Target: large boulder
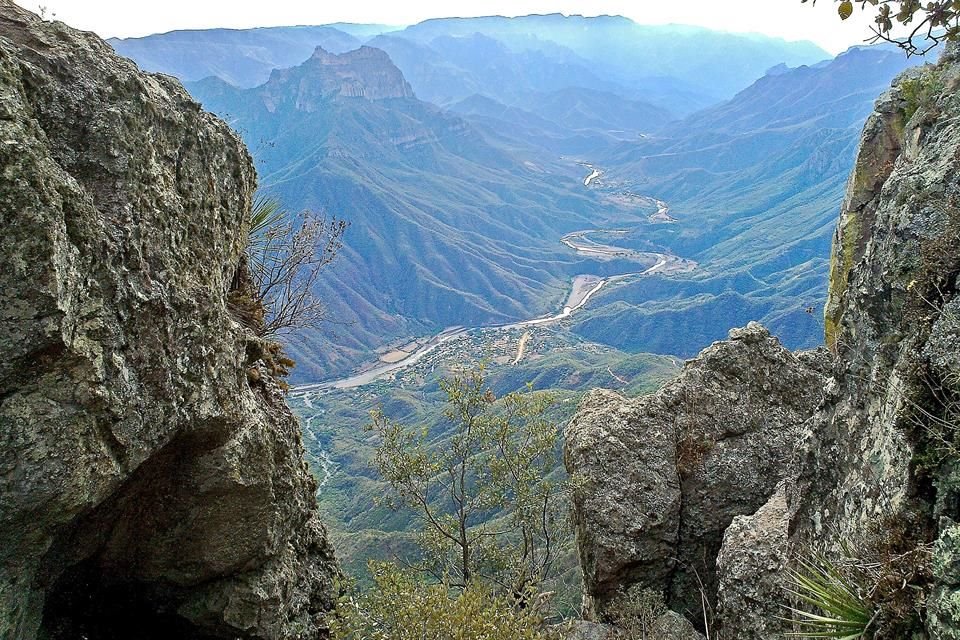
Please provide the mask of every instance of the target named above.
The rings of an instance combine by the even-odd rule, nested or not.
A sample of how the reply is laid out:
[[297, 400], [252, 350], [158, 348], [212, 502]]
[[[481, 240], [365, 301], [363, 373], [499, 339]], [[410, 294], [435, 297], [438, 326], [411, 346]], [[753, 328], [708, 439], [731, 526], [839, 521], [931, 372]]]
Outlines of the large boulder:
[[321, 631], [323, 615], [332, 605], [336, 562], [315, 508], [315, 483], [304, 464], [298, 424], [270, 376], [252, 374], [263, 346], [230, 312], [227, 299], [239, 288], [255, 175], [250, 157], [236, 135], [219, 119], [201, 110], [172, 77], [142, 73], [95, 36], [40, 19], [7, 0], [0, 0], [0, 321], [0, 638], [158, 637], [315, 638]]
[[789, 476], [796, 447], [804, 432], [803, 426], [822, 398], [827, 360], [824, 352], [794, 354], [787, 350], [761, 326], [753, 322], [747, 328], [731, 330], [729, 340], [715, 343], [686, 364], [680, 376], [653, 395], [630, 399], [602, 390], [588, 394], [566, 431], [565, 462], [574, 480], [573, 509], [578, 546], [584, 577], [587, 610], [597, 616], [618, 592], [634, 584], [663, 591], [671, 608], [700, 622], [704, 599], [712, 606], [717, 588], [716, 558], [726, 529], [736, 516], [752, 514], [770, 497], [779, 482]]

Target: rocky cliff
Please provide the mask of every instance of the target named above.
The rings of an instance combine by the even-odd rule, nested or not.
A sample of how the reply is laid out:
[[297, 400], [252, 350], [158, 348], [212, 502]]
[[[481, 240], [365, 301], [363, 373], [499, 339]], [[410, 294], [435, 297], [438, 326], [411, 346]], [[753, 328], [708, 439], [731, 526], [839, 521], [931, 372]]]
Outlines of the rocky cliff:
[[897, 615], [897, 592], [876, 597], [878, 637], [907, 637], [925, 624], [931, 638], [960, 638], [960, 570], [957, 541], [960, 501], [960, 306], [957, 296], [960, 274], [960, 55], [955, 44], [943, 56], [939, 64], [905, 73], [880, 100], [865, 127], [856, 166], [848, 187], [834, 242], [827, 314], [827, 343], [837, 355], [837, 371], [826, 403], [815, 416], [798, 483], [791, 499], [791, 544], [798, 549], [835, 549], [854, 541], [864, 562], [876, 562], [895, 574], [897, 554], [916, 554], [915, 566], [927, 563], [925, 550], [934, 547], [930, 575], [899, 576], [927, 597], [926, 608], [916, 615]]
[[387, 54], [380, 49], [365, 46], [339, 55], [331, 54], [319, 46], [307, 61], [295, 67], [272, 71], [269, 81], [256, 90], [269, 110], [274, 111], [282, 104], [290, 103], [297, 111], [310, 112], [318, 110], [325, 101], [338, 96], [371, 100], [382, 100], [392, 98], [414, 98], [414, 93], [400, 71], [392, 62]]
[[93, 35], [43, 21], [6, 0], [0, 4], [0, 311], [0, 638], [315, 638], [332, 601], [336, 565], [314, 502], [315, 483], [304, 465], [298, 425], [269, 375], [251, 375], [263, 345], [229, 313], [228, 302], [243, 256], [255, 176], [246, 148], [222, 121], [200, 109], [173, 78], [142, 73]]
[[[748, 339], [739, 331], [689, 363], [680, 378], [653, 397], [631, 400], [598, 393], [584, 401], [567, 435], [567, 465], [581, 480], [574, 508], [587, 594], [600, 614], [611, 593], [637, 582], [665, 592], [674, 609], [690, 615], [693, 586], [684, 573], [696, 568], [713, 638], [764, 640], [783, 637], [790, 571], [799, 560], [834, 565], [871, 615], [869, 638], [960, 638], [960, 356], [960, 90], [960, 55], [955, 44], [937, 64], [905, 73], [879, 101], [865, 128], [835, 235], [825, 329], [834, 364], [826, 377], [817, 363], [807, 370], [760, 339]], [[686, 424], [705, 436], [698, 447], [680, 449]], [[751, 445], [727, 452], [724, 433]], [[695, 465], [683, 464], [683, 450], [693, 450]], [[726, 478], [710, 469], [729, 464]]]
[[716, 589], [715, 560], [725, 531], [735, 516], [754, 513], [769, 497], [780, 480], [785, 478], [804, 423], [823, 397], [825, 353], [792, 354], [758, 324], [731, 331], [729, 340], [713, 344], [687, 364], [679, 377], [654, 395], [629, 400], [612, 392], [596, 391], [586, 397], [567, 429], [565, 455], [567, 470], [577, 479], [573, 502], [579, 551], [587, 597], [587, 610], [598, 616], [619, 591], [635, 583], [664, 592], [671, 607], [695, 620], [702, 617], [701, 589], [712, 594]]

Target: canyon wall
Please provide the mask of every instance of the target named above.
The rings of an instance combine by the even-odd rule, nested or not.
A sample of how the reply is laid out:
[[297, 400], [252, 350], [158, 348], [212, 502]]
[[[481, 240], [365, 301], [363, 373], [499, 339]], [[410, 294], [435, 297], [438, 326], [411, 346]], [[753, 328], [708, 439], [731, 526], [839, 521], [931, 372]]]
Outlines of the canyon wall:
[[323, 615], [332, 607], [337, 566], [314, 504], [315, 483], [303, 461], [299, 425], [260, 359], [264, 343], [231, 314], [229, 300], [246, 286], [241, 277], [255, 177], [250, 155], [227, 125], [198, 106], [172, 77], [143, 73], [94, 35], [43, 20], [5, 0], [0, 4], [0, 310], [0, 638], [314, 638], [323, 633]]

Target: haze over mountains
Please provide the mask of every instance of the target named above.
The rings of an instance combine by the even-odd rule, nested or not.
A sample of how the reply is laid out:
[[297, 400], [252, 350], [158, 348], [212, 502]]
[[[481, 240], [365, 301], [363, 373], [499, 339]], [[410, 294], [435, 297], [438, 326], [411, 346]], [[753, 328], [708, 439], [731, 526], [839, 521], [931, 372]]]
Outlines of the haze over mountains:
[[[821, 342], [820, 313], [832, 226], [861, 126], [876, 96], [907, 63], [900, 53], [881, 48], [856, 48], [833, 60], [815, 45], [681, 27], [644, 27], [618, 17], [591, 18], [554, 16], [433, 20], [396, 31], [374, 26], [309, 27], [181, 32], [111, 42], [146, 68], [177, 74], [196, 98], [239, 130], [257, 159], [263, 189], [278, 196], [290, 209], [317, 208], [351, 221], [342, 258], [320, 286], [338, 324], [292, 337], [298, 380], [326, 378], [349, 371], [388, 341], [430, 334], [450, 325], [477, 326], [523, 320], [562, 307], [572, 276], [639, 273], [655, 265], [660, 254], [697, 261], [694, 273], [649, 275], [610, 283], [566, 323], [581, 336], [628, 351], [689, 355], [748, 319], [765, 321], [792, 348]], [[615, 231], [584, 238], [625, 251], [592, 257], [560, 242], [567, 234], [586, 230]]]
[[815, 63], [831, 56], [811, 42], [791, 42], [755, 34], [730, 34], [681, 25], [644, 26], [618, 16], [584, 17], [553, 14], [511, 18], [450, 18], [430, 20], [397, 31], [381, 25], [346, 25], [279, 27], [239, 30], [180, 31], [139, 38], [109, 40], [118, 52], [136, 60], [146, 69], [169, 73], [189, 82], [214, 75], [245, 89], [265, 83], [272, 68], [292, 66], [310, 57], [316, 45], [336, 54], [367, 44], [386, 51], [424, 100], [442, 106], [482, 93], [512, 105], [529, 99], [529, 95], [573, 86], [611, 92], [685, 112], [731, 96], [774, 65], [785, 63], [791, 66]]

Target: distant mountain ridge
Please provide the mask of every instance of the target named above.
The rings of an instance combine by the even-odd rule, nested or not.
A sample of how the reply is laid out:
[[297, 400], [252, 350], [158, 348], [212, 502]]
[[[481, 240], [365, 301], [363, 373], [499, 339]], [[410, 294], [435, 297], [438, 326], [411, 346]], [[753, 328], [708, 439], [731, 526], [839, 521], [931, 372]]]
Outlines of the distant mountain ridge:
[[441, 18], [424, 21], [391, 35], [429, 44], [443, 37], [468, 37], [478, 33], [498, 40], [514, 52], [537, 51], [559, 62], [582, 64], [606, 82], [618, 84], [628, 92], [625, 97], [643, 99], [644, 95], [630, 92], [656, 90], [665, 78], [717, 100], [729, 98], [775, 64], [784, 63], [791, 67], [814, 63], [832, 56], [811, 42], [792, 42], [757, 34], [733, 34], [685, 25], [642, 25], [621, 16], [586, 17], [577, 15], [548, 14], [506, 18], [497, 16], [478, 18]]
[[186, 31], [110, 41], [119, 53], [132, 57], [146, 69], [171, 73], [186, 81], [196, 81], [213, 74], [242, 89], [262, 85], [272, 69], [295, 66], [308, 58], [317, 45], [337, 55], [365, 43], [388, 52], [421, 99], [445, 106], [479, 93], [515, 107], [535, 92], [552, 92], [575, 86], [615, 94], [627, 99], [644, 101], [684, 115], [733, 95], [769, 68], [781, 63], [791, 66], [810, 64], [831, 56], [810, 42], [790, 42], [765, 36], [722, 33], [696, 27], [640, 25], [622, 17], [603, 16], [594, 18], [554, 14], [507, 18], [498, 17], [433, 19], [397, 31], [375, 25], [332, 25], [317, 27], [279, 27], [245, 30]]
[[342, 53], [359, 47], [363, 41], [336, 28], [321, 26], [293, 26], [260, 28], [239, 30], [219, 29], [176, 31], [139, 38], [113, 39], [106, 40], [119, 54], [132, 58], [146, 71], [157, 71], [173, 75], [184, 81], [197, 81], [212, 75], [238, 87], [250, 88], [265, 82], [273, 69], [295, 66], [309, 58], [318, 46], [333, 53]]

